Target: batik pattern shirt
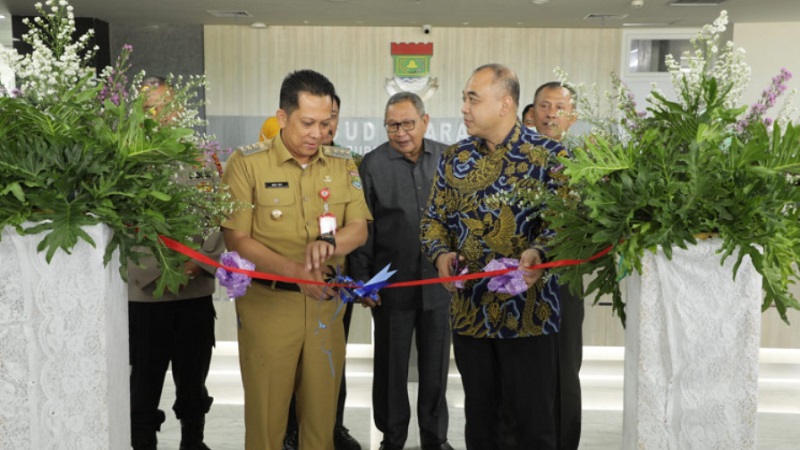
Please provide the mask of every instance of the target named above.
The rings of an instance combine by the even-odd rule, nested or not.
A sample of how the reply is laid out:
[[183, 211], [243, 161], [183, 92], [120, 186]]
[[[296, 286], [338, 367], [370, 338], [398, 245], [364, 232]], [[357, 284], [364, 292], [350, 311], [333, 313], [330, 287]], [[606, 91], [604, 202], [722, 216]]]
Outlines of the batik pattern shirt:
[[[439, 255], [454, 251], [463, 257], [470, 273], [483, 271], [484, 266], [493, 259], [506, 258], [518, 259], [525, 250], [536, 247], [545, 258], [552, 230], [546, 228], [539, 214], [542, 205], [499, 200], [519, 189], [547, 189], [553, 191], [558, 187], [556, 155], [567, 154], [561, 144], [525, 128], [518, 122], [504, 141], [491, 152], [482, 139], [471, 137], [448, 148], [440, 159], [426, 214], [421, 225], [421, 238], [423, 250], [434, 263]], [[455, 333], [478, 338], [512, 338], [554, 334], [560, 329], [559, 293], [556, 276], [541, 278], [530, 290], [515, 296], [488, 291], [489, 278], [467, 281], [464, 288], [457, 291], [451, 301], [452, 328]]]

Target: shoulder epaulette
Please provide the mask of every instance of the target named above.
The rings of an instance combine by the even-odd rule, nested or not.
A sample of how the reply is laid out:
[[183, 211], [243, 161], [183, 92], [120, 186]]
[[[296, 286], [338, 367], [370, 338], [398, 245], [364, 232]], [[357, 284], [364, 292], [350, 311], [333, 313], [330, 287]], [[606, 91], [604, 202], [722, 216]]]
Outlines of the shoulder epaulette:
[[323, 155], [332, 157], [345, 159], [352, 158], [351, 153], [349, 149], [335, 146], [322, 146]]
[[237, 150], [241, 152], [243, 156], [247, 156], [264, 151], [270, 150], [271, 146], [271, 140], [262, 141], [244, 146], [238, 147]]

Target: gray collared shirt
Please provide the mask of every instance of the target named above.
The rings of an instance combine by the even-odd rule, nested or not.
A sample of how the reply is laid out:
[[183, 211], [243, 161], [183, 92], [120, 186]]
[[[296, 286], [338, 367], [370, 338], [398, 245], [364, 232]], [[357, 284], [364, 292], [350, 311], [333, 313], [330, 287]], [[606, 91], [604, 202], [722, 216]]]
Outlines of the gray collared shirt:
[[[440, 156], [447, 146], [439, 142], [424, 139], [423, 149], [416, 163], [408, 160], [386, 142], [365, 155], [359, 167], [367, 203], [374, 219], [369, 226], [368, 242], [350, 255], [350, 274], [354, 279], [366, 281], [390, 262], [397, 272], [389, 282], [396, 282], [435, 278], [438, 274], [434, 266], [422, 253], [420, 241], [420, 222], [425, 212]], [[450, 295], [439, 283], [418, 287], [381, 289], [382, 307], [400, 309], [431, 309], [448, 305]]]

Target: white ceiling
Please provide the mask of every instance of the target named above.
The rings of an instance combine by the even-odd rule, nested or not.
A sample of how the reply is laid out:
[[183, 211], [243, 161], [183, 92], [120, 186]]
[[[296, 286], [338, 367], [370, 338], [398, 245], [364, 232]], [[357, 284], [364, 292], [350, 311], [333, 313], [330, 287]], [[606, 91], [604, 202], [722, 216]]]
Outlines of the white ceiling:
[[[722, 8], [728, 11], [731, 22], [775, 22], [800, 21], [800, 0], [727, 0], [716, 6], [668, 6], [673, 0], [636, 0], [644, 3], [638, 8], [631, 7], [631, 0], [552, 0], [542, 5], [533, 4], [543, 0], [76, 0], [70, 0], [78, 16], [96, 17], [112, 24], [120, 22], [146, 24], [180, 23], [185, 24], [237, 24], [248, 25], [255, 21], [269, 25], [394, 26], [416, 26], [431, 24], [435, 33], [436, 27], [562, 27], [572, 28], [595, 27], [619, 27], [642, 23], [660, 27], [695, 27], [712, 21]], [[0, 0], [0, 14], [5, 10], [16, 15], [33, 15], [35, 0]], [[250, 17], [216, 18], [209, 14], [209, 9], [250, 13]], [[588, 14], [628, 16], [624, 18], [586, 19]], [[694, 2], [704, 0], [680, 0]]]

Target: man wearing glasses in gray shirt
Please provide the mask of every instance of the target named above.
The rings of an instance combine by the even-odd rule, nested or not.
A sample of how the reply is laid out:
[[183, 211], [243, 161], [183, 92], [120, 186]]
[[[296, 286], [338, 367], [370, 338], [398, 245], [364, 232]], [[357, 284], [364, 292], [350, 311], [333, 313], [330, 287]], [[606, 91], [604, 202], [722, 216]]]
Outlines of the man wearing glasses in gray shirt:
[[[390, 262], [397, 271], [391, 282], [410, 281], [437, 277], [437, 270], [422, 253], [420, 242], [420, 222], [425, 210], [440, 155], [448, 146], [425, 138], [429, 117], [425, 112], [423, 102], [416, 94], [401, 91], [388, 100], [385, 112], [385, 125], [388, 141], [365, 155], [359, 169], [363, 182], [365, 198], [374, 218], [370, 224], [367, 244], [352, 253], [350, 272], [354, 279], [366, 281]], [[380, 293], [380, 302], [372, 311], [375, 326], [374, 345], [374, 376], [372, 397], [375, 425], [384, 434], [380, 450], [400, 450], [405, 445], [411, 415], [408, 396], [408, 373], [412, 334], [416, 333], [419, 375], [419, 391], [417, 405], [422, 450], [453, 450], [447, 441], [448, 411], [445, 396], [450, 353], [449, 294], [440, 283], [422, 286], [384, 289]]]

